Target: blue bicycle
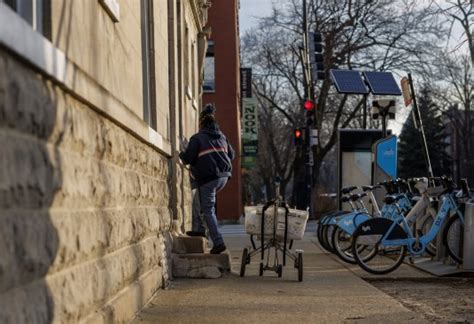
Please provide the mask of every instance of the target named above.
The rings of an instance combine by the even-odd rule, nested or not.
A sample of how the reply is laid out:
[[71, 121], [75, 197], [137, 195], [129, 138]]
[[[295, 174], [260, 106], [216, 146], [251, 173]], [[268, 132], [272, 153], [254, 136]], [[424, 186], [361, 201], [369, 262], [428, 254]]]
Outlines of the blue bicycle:
[[[393, 271], [399, 267], [403, 261], [407, 251], [413, 257], [423, 254], [430, 242], [434, 240], [445, 224], [442, 237], [449, 254], [457, 263], [462, 263], [462, 257], [461, 244], [464, 225], [464, 218], [458, 204], [458, 199], [469, 198], [469, 189], [466, 182], [462, 184], [462, 189], [458, 194], [454, 191], [455, 185], [451, 179], [445, 177], [429, 179], [442, 182], [442, 186], [428, 187], [428, 178], [421, 179], [417, 184], [421, 197], [406, 216], [397, 219], [379, 218], [372, 218], [360, 224], [355, 231], [352, 238], [352, 253], [356, 262], [365, 270], [374, 274], [385, 274]], [[432, 225], [427, 233], [412, 232], [409, 222], [412, 216], [429, 206], [431, 197], [440, 197], [440, 206]], [[397, 205], [394, 199], [385, 203]]]
[[373, 217], [382, 217], [390, 219], [397, 219], [407, 214], [412, 206], [410, 198], [410, 194], [407, 189], [401, 187], [408, 182], [399, 180], [382, 183], [389, 194], [386, 199], [395, 199], [398, 205], [386, 204], [379, 210], [373, 191], [381, 187], [380, 185], [374, 186], [362, 186], [361, 188], [369, 197], [369, 201], [374, 208], [374, 212], [371, 216], [364, 207], [365, 212], [361, 211], [352, 213], [338, 217], [335, 229], [333, 231], [331, 243], [335, 254], [344, 261], [351, 264], [357, 264], [352, 254], [352, 235], [359, 224], [360, 224]]

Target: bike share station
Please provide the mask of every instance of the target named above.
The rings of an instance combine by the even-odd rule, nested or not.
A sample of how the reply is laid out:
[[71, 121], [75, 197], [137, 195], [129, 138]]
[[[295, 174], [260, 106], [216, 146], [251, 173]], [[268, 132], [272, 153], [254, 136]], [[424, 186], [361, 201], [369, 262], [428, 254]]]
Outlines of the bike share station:
[[[343, 211], [341, 188], [359, 187], [366, 184], [376, 185], [384, 181], [397, 180], [397, 137], [387, 132], [387, 119], [395, 119], [396, 100], [393, 98], [403, 95], [391, 72], [362, 72], [351, 70], [331, 70], [331, 78], [338, 93], [342, 94], [363, 95], [364, 105], [364, 129], [339, 129], [337, 146], [338, 166], [338, 198], [339, 209]], [[460, 245], [459, 250], [463, 259], [462, 264], [457, 264], [450, 258], [442, 241], [443, 229], [438, 232], [436, 240], [436, 254], [431, 257], [409, 258], [410, 263], [416, 267], [437, 276], [441, 276], [474, 271], [474, 203], [466, 202], [464, 213], [464, 231], [460, 231]], [[416, 104], [415, 93], [411, 77], [409, 73], [407, 78], [403, 78], [401, 83], [406, 106], [412, 105], [412, 112], [415, 123], [425, 147], [420, 148], [420, 155], [424, 155], [431, 178], [433, 177], [421, 116]], [[374, 119], [381, 118], [382, 130], [372, 129], [366, 129], [367, 101], [369, 94], [374, 95], [371, 114]], [[375, 200], [381, 205], [386, 194], [386, 190], [382, 189], [374, 192]], [[436, 224], [443, 228], [451, 215], [447, 216], [442, 224]], [[373, 208], [368, 212], [374, 214]]]

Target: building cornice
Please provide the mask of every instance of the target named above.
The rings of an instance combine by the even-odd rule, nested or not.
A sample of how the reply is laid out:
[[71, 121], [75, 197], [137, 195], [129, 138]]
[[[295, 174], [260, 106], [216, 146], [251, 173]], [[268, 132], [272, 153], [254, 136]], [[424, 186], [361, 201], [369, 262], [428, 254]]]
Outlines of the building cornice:
[[191, 0], [191, 6], [193, 15], [195, 20], [198, 27], [199, 32], [203, 31], [203, 30], [207, 23], [208, 11], [208, 10], [211, 6], [211, 1], [209, 0]]

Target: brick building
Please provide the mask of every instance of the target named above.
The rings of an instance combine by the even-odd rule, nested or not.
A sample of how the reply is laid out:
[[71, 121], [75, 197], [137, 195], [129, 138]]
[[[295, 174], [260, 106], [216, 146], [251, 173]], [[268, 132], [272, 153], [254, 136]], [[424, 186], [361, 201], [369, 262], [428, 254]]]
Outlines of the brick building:
[[207, 0], [142, 0], [34, 1], [0, 0], [0, 222], [0, 323], [109, 323], [128, 322], [169, 279], [170, 239], [173, 231], [190, 229], [191, 194], [188, 173], [180, 163], [177, 154], [179, 139], [196, 133], [202, 91], [201, 74], [206, 47]]
[[205, 61], [203, 105], [214, 103], [217, 109], [216, 116], [221, 129], [226, 135], [236, 151], [236, 157], [233, 163], [233, 176], [222, 192], [218, 195], [217, 208], [217, 215], [220, 220], [238, 220], [243, 211], [241, 194], [240, 127], [240, 46], [238, 19], [238, 0], [228, 0], [224, 1], [213, 1], [212, 6], [209, 10], [209, 24], [211, 28], [211, 35]]

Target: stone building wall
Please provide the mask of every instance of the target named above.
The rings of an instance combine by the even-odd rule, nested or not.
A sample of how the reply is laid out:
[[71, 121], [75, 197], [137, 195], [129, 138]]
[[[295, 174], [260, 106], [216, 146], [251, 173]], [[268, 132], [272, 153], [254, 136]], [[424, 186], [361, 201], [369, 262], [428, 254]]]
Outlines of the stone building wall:
[[1, 50], [0, 55], [0, 137], [3, 143], [0, 158], [1, 181], [0, 194], [0, 256], [0, 323], [12, 323], [77, 322], [82, 319], [115, 321], [130, 318], [168, 279], [166, 247], [172, 216], [170, 212], [168, 177], [170, 162], [154, 150], [70, 95]]
[[[198, 109], [184, 105], [186, 93], [178, 90], [183, 54], [182, 35], [177, 32], [178, 17], [170, 17], [175, 1], [155, 1], [156, 85], [158, 124], [155, 131], [143, 121], [139, 6], [133, 1], [119, 1], [123, 14], [119, 23], [113, 25], [98, 1], [58, 1], [51, 1], [51, 41], [35, 32], [0, 0], [0, 38], [0, 194], [0, 323], [119, 323], [129, 321], [170, 279], [170, 245], [174, 229], [182, 230], [189, 228], [191, 197], [188, 172], [179, 162], [177, 155], [179, 136], [195, 132], [195, 124], [188, 121], [197, 117]], [[195, 20], [197, 10], [178, 1], [182, 7], [180, 13]], [[190, 20], [189, 32], [196, 38], [204, 24]], [[173, 44], [168, 43], [174, 33]], [[193, 99], [200, 105], [198, 96]]]

